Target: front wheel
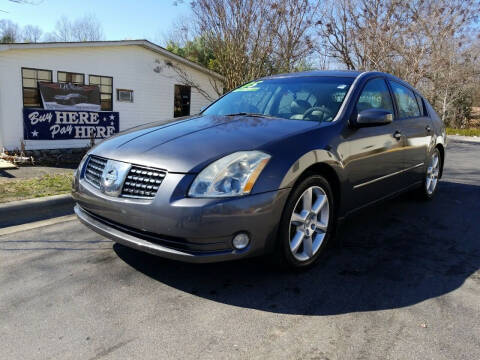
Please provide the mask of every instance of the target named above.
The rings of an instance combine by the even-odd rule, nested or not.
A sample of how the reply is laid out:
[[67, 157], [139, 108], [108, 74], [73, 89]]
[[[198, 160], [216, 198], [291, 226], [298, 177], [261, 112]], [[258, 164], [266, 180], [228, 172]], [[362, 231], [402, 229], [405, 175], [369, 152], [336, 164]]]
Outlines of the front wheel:
[[305, 179], [295, 188], [287, 201], [282, 217], [281, 223], [279, 229], [279, 255], [283, 264], [293, 268], [305, 268], [315, 263], [324, 251], [333, 231], [334, 217], [334, 200], [332, 191], [329, 182], [323, 177], [316, 174]]

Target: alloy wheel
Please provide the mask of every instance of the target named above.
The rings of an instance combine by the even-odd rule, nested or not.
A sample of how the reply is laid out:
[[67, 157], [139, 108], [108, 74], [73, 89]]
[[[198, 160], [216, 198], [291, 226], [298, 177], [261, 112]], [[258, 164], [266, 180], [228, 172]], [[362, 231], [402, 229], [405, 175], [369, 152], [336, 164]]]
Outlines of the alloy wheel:
[[429, 165], [427, 169], [427, 174], [425, 183], [425, 187], [428, 194], [428, 195], [432, 195], [436, 188], [438, 181], [439, 172], [440, 168], [440, 161], [439, 154], [438, 150], [435, 150], [431, 158], [430, 164]]
[[293, 256], [299, 261], [306, 261], [310, 259], [317, 253], [323, 242], [327, 232], [329, 221], [329, 203], [327, 195], [321, 187], [317, 186], [311, 186], [304, 191], [297, 201], [293, 210], [290, 221], [289, 233], [290, 237], [290, 250]]

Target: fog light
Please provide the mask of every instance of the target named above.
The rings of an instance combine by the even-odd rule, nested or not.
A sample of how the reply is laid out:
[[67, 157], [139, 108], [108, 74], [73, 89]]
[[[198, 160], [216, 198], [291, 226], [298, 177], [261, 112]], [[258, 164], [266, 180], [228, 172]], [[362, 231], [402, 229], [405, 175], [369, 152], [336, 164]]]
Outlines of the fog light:
[[240, 250], [245, 249], [248, 245], [250, 240], [248, 235], [245, 233], [239, 233], [233, 238], [232, 243], [235, 249]]

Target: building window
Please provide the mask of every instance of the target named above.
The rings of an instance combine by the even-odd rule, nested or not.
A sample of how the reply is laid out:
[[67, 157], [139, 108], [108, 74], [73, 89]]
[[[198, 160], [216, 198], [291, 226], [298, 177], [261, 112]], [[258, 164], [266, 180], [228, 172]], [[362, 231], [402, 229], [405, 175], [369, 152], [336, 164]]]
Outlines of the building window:
[[191, 87], [190, 86], [175, 85], [174, 94], [174, 117], [186, 116], [190, 115]]
[[133, 90], [121, 89], [117, 89], [117, 101], [124, 102], [133, 102]]
[[60, 83], [70, 83], [78, 85], [84, 85], [85, 83], [85, 79], [84, 74], [68, 72], [57, 71], [57, 82]]
[[89, 85], [95, 85], [99, 86], [100, 91], [101, 111], [112, 111], [113, 107], [113, 78], [111, 77], [105, 76], [89, 75]]
[[22, 79], [23, 101], [23, 107], [41, 107], [42, 105], [40, 94], [38, 87], [38, 82], [52, 82], [52, 71], [48, 70], [35, 69], [27, 68], [22, 68]]

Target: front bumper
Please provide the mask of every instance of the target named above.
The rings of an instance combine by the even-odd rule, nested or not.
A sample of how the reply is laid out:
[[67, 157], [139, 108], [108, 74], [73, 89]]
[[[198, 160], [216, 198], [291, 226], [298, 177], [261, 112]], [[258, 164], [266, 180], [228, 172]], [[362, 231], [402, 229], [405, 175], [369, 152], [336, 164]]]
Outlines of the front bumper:
[[[138, 200], [106, 196], [84, 181], [75, 181], [72, 197], [78, 202], [74, 209], [80, 221], [98, 233], [124, 245], [165, 258], [198, 263], [223, 261], [259, 255], [273, 249], [278, 226], [289, 189], [234, 198], [214, 199], [200, 199], [186, 198], [185, 195], [193, 175], [168, 173], [154, 200]], [[231, 242], [233, 238], [239, 232], [247, 232], [251, 240], [248, 247], [240, 251], [233, 248]]]

